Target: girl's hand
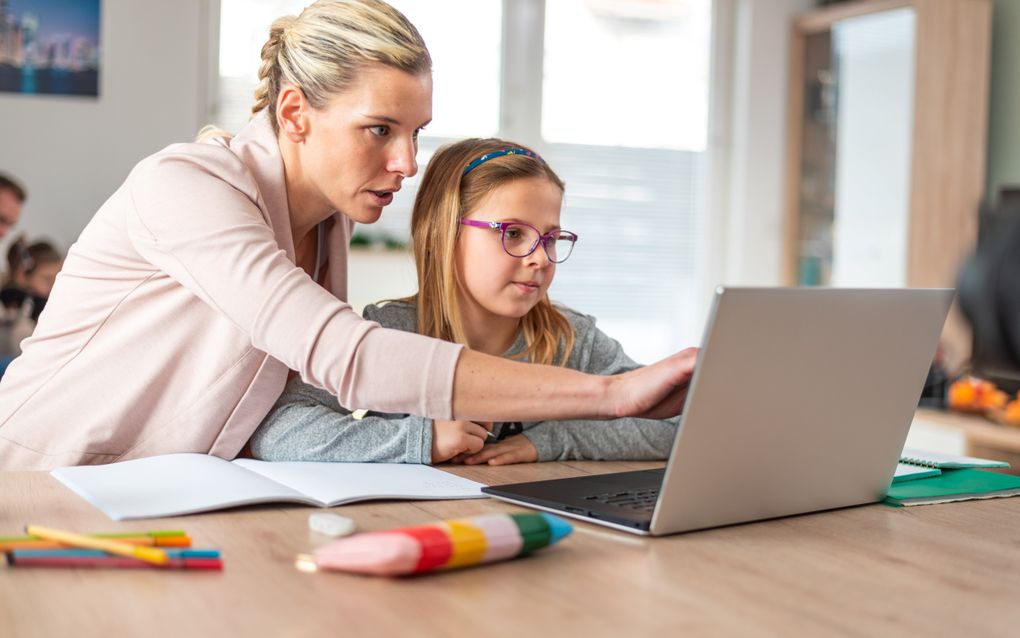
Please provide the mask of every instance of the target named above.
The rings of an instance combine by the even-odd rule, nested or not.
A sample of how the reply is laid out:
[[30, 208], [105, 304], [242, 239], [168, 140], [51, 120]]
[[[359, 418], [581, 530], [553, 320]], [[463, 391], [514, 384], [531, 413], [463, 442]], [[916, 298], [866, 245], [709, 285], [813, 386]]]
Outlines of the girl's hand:
[[468, 465], [481, 464], [486, 463], [490, 465], [504, 465], [531, 462], [536, 462], [538, 458], [537, 450], [528, 438], [522, 434], [516, 434], [496, 443], [486, 446], [479, 452], [463, 457], [462, 462]]
[[683, 408], [699, 351], [697, 348], [689, 348], [656, 363], [622, 374], [610, 377], [609, 400], [609, 414], [614, 418], [633, 416], [642, 418], [657, 419], [669, 418], [680, 413]]
[[431, 455], [431, 463], [436, 464], [449, 460], [460, 454], [472, 454], [481, 450], [492, 428], [492, 423], [481, 424], [470, 421], [446, 421], [434, 420], [433, 425], [433, 434]]

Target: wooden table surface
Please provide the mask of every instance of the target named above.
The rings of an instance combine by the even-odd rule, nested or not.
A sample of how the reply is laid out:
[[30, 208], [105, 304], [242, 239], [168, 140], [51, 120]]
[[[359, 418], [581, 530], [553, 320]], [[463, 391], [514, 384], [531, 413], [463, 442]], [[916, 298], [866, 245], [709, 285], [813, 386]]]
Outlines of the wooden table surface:
[[[428, 636], [484, 635], [488, 636], [593, 635], [660, 636], [684, 631], [699, 635], [957, 635], [1014, 635], [1020, 625], [1020, 497], [899, 509], [873, 505], [653, 539], [643, 538], [578, 522], [572, 536], [525, 559], [413, 578], [391, 579], [329, 573], [303, 573], [294, 568], [294, 557], [324, 540], [306, 526], [312, 507], [264, 506], [176, 518], [115, 523], [43, 472], [0, 472], [0, 535], [17, 534], [27, 522], [84, 531], [106, 531], [184, 528], [194, 537], [196, 546], [222, 549], [226, 568], [221, 573], [80, 569], [0, 568], [0, 637], [66, 636]], [[491, 499], [458, 501], [380, 502], [335, 508], [365, 531], [518, 508]], [[539, 463], [499, 468], [454, 468], [454, 472], [488, 484], [655, 467], [656, 463]]]

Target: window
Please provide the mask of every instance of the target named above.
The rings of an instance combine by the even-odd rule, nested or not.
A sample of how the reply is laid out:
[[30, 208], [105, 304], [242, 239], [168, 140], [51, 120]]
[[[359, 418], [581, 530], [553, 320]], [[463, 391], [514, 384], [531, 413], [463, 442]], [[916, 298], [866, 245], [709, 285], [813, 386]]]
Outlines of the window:
[[[648, 362], [700, 341], [705, 309], [701, 297], [705, 267], [704, 215], [711, 9], [713, 0], [547, 0], [391, 0], [417, 26], [430, 47], [434, 63], [434, 122], [423, 132], [419, 161], [423, 167], [440, 144], [462, 137], [498, 135], [535, 147], [568, 184], [562, 222], [582, 237], [571, 259], [558, 270], [551, 297], [591, 316], [638, 361]], [[215, 121], [229, 130], [238, 130], [248, 118], [261, 46], [273, 17], [299, 11], [305, 3], [279, 0], [222, 0], [220, 109]], [[418, 179], [414, 177], [379, 222], [362, 232], [406, 239], [409, 213]]]
[[571, 261], [559, 269], [551, 296], [598, 319], [600, 327], [622, 343], [626, 351], [638, 361], [649, 362], [699, 341], [704, 312], [700, 302], [703, 255], [702, 209], [707, 126], [710, 0], [558, 0], [546, 2], [541, 127], [546, 158], [567, 182], [563, 221], [581, 237]]

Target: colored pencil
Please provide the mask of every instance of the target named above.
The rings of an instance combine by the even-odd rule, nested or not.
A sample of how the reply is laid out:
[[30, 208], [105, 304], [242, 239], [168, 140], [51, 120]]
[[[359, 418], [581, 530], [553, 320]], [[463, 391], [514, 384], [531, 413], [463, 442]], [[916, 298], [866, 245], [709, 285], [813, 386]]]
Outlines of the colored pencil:
[[[186, 535], [170, 536], [151, 536], [147, 535], [117, 536], [102, 534], [89, 534], [88, 537], [105, 538], [120, 542], [143, 546], [180, 547], [192, 547], [192, 538]], [[67, 547], [67, 545], [56, 541], [44, 539], [33, 536], [23, 535], [25, 536], [14, 536], [0, 537], [0, 552], [8, 552], [14, 549], [42, 549]]]
[[[183, 530], [153, 530], [149, 531], [124, 531], [114, 532], [92, 533], [84, 534], [85, 536], [116, 539], [117, 538], [127, 538], [142, 537], [163, 538], [188, 537], [187, 532]], [[0, 536], [0, 543], [37, 539], [38, 537], [26, 534], [21, 535], [7, 536]]]
[[223, 570], [223, 564], [221, 558], [172, 558], [161, 564], [156, 564], [142, 560], [120, 556], [29, 556], [21, 557], [17, 554], [22, 550], [16, 550], [6, 555], [10, 567], [74, 567], [97, 568], [130, 568], [209, 570]]
[[54, 540], [74, 547], [94, 549], [99, 549], [116, 555], [134, 558], [158, 565], [166, 564], [169, 559], [166, 551], [155, 547], [140, 546], [101, 538], [85, 536], [78, 534], [35, 525], [28, 525], [25, 530], [28, 534], [50, 540]]
[[[101, 550], [74, 548], [63, 548], [59, 549], [16, 549], [10, 553], [16, 558], [23, 558], [88, 557], [110, 557], [113, 556]], [[171, 549], [165, 550], [169, 559], [188, 558], [220, 558], [220, 551], [216, 549], [190, 549]]]

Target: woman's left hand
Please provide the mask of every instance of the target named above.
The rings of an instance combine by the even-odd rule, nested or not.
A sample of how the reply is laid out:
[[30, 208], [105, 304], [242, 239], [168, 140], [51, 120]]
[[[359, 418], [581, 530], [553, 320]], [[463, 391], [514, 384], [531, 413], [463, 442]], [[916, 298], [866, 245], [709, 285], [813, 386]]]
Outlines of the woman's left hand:
[[522, 434], [517, 434], [495, 443], [487, 445], [479, 452], [454, 460], [469, 465], [479, 464], [502, 465], [531, 462], [536, 462], [538, 458], [537, 450], [528, 438]]

